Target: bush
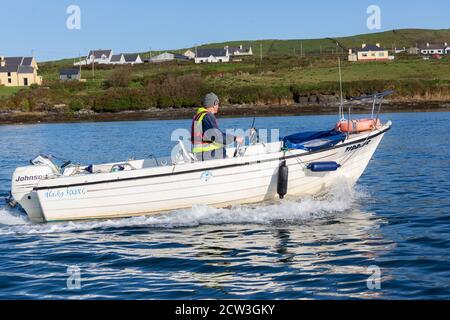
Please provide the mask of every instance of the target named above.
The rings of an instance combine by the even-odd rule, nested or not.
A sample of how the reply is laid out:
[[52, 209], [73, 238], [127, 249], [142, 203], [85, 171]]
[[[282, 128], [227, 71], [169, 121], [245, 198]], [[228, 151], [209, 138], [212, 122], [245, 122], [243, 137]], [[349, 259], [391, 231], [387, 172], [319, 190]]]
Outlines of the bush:
[[228, 93], [228, 99], [229, 103], [234, 104], [281, 104], [286, 101], [292, 99], [292, 94], [289, 89], [289, 87], [284, 87], [282, 86], [278, 87], [256, 86], [247, 86], [245, 87], [241, 87], [231, 88]]
[[80, 100], [71, 100], [69, 104], [69, 110], [73, 112], [75, 112], [79, 111], [84, 108], [84, 103]]
[[105, 84], [107, 88], [116, 87], [127, 87], [130, 85], [133, 76], [131, 67], [125, 66], [124, 67], [120, 67], [113, 70], [106, 81]]
[[140, 110], [150, 108], [156, 106], [156, 99], [150, 95], [143, 89], [119, 88], [110, 88], [103, 93], [97, 96], [93, 100], [93, 107], [92, 109], [96, 112], [117, 112], [129, 110]]
[[176, 76], [178, 75], [170, 74], [157, 77], [156, 79], [147, 80], [146, 87], [147, 93], [151, 96], [157, 98], [157, 107], [162, 108], [172, 107], [176, 108], [183, 107], [192, 107], [197, 106], [200, 104], [203, 91], [204, 91], [202, 78], [197, 74], [191, 74]]

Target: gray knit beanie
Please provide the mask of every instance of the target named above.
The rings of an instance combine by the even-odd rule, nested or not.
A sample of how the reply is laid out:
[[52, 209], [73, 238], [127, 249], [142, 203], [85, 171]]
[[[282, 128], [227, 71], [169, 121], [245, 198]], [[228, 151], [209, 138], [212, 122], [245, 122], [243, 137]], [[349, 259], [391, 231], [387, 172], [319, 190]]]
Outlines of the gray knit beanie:
[[218, 104], [220, 100], [219, 99], [217, 95], [213, 93], [207, 93], [203, 99], [203, 106], [206, 108], [212, 107], [216, 104]]

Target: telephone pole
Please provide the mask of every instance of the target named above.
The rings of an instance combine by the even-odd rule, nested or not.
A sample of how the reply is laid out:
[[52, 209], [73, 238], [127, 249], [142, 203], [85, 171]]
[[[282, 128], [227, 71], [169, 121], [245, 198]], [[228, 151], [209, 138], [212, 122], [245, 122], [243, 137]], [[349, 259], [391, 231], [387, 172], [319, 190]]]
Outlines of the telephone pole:
[[93, 56], [92, 63], [91, 61], [92, 65], [92, 71], [93, 79], [95, 79], [95, 53]]
[[260, 43], [260, 63], [262, 63], [262, 56], [263, 58], [262, 49], [262, 43]]
[[81, 77], [81, 54], [79, 50], [79, 65], [80, 79]]

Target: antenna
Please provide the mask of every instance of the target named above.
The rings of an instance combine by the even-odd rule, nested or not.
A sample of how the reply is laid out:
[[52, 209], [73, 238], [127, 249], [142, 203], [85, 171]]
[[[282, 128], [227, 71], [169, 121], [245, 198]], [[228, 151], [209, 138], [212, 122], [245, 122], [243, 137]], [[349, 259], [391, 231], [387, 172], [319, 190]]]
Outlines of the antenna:
[[343, 96], [342, 79], [341, 68], [340, 57], [338, 57], [338, 64], [339, 74], [340, 92], [340, 100], [339, 113], [339, 117], [341, 121], [344, 117], [343, 112]]

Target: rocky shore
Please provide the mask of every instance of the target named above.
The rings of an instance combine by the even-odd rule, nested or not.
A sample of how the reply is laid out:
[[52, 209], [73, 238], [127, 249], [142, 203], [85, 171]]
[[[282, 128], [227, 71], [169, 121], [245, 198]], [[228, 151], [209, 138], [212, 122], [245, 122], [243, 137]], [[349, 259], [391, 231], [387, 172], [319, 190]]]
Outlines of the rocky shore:
[[[98, 113], [88, 110], [82, 110], [73, 113], [52, 111], [40, 112], [20, 112], [16, 111], [0, 113], [0, 124], [21, 124], [44, 123], [79, 122], [118, 121], [159, 120], [184, 119], [190, 119], [195, 112], [195, 108], [166, 108], [162, 109], [154, 108], [136, 111], [128, 111], [112, 113], [106, 112]], [[308, 99], [308, 101], [302, 100], [300, 102], [287, 105], [234, 105], [222, 106], [220, 113], [221, 117], [286, 116], [336, 114], [338, 111], [338, 104], [334, 103], [327, 103], [317, 104], [318, 100]], [[450, 111], [450, 102], [441, 103], [437, 102], [423, 103], [425, 102], [391, 103], [388, 102], [383, 105], [382, 113], [399, 112], [427, 112]], [[369, 113], [371, 107], [360, 105], [352, 105], [352, 113]]]

